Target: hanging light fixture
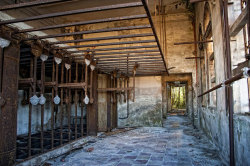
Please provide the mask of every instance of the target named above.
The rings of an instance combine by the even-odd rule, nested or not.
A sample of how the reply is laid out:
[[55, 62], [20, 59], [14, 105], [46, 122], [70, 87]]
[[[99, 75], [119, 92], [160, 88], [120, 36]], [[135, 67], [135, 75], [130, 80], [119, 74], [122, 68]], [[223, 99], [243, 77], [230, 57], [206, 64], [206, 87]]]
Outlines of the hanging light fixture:
[[40, 59], [44, 62], [48, 59], [48, 55], [42, 54], [41, 53]]
[[57, 57], [54, 57], [55, 62], [58, 64], [60, 64], [62, 61], [62, 59]]
[[68, 71], [71, 67], [71, 65], [66, 63], [65, 64], [65, 67]]
[[60, 98], [57, 94], [55, 98], [54, 96], [54, 102], [57, 106], [60, 102]]
[[87, 95], [86, 94], [84, 101], [86, 105], [89, 103], [89, 99]]
[[94, 71], [96, 66], [96, 61], [92, 60], [94, 61], [91, 61], [90, 66], [91, 70]]
[[39, 103], [40, 105], [44, 105], [46, 101], [46, 99], [42, 93], [41, 96], [39, 98]]
[[91, 62], [91, 60], [90, 49], [88, 48], [84, 58], [85, 58], [85, 62], [87, 66], [89, 66]]
[[139, 66], [140, 65], [136, 62], [134, 66], [133, 73], [135, 76], [136, 72], [136, 71]]
[[3, 48], [8, 47], [10, 45], [10, 41], [2, 38], [0, 38], [0, 47]]
[[35, 106], [36, 105], [39, 103], [39, 98], [35, 95], [30, 98], [30, 103]]

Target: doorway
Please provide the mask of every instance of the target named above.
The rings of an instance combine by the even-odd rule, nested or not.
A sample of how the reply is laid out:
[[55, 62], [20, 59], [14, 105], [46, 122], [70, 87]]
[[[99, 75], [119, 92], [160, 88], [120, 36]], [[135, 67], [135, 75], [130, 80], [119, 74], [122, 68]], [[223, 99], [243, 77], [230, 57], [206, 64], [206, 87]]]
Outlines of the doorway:
[[169, 82], [167, 83], [168, 95], [168, 106], [169, 104], [168, 110], [168, 114], [173, 115], [184, 115], [186, 114], [187, 104], [187, 82], [184, 82], [177, 81], [173, 82]]

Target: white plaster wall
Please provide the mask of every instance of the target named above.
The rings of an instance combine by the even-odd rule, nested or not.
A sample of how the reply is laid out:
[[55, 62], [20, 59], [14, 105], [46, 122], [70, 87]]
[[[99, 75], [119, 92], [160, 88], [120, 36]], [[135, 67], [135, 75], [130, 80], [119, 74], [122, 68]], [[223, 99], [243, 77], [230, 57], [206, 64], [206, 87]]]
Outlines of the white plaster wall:
[[[218, 146], [222, 160], [227, 164], [229, 164], [229, 131], [228, 114], [226, 109], [225, 88], [223, 87], [216, 90], [217, 100], [217, 104], [215, 108], [207, 106], [203, 107], [200, 104], [199, 109], [199, 123], [198, 127], [204, 130], [208, 137]], [[235, 153], [236, 165], [249, 165], [250, 145], [245, 139], [250, 137], [249, 130], [249, 116], [240, 116], [236, 114], [240, 112], [249, 111], [248, 104], [248, 94], [247, 96], [248, 91], [246, 86], [247, 84], [245, 79], [241, 79], [243, 80], [238, 81], [233, 84], [234, 102], [234, 125]], [[214, 45], [215, 70], [216, 74], [216, 85], [222, 82], [225, 78], [225, 67], [224, 69], [225, 61], [225, 56], [223, 42], [223, 33], [222, 28], [221, 11], [220, 7], [219, 0], [216, 0], [215, 3], [210, 3], [211, 14], [212, 18], [212, 25]], [[243, 56], [244, 58], [244, 51], [242, 42], [242, 36], [237, 36], [231, 39], [232, 66], [242, 61]], [[197, 30], [200, 24], [203, 25], [204, 7], [205, 3], [198, 3], [196, 6], [196, 24]], [[239, 13], [239, 9], [237, 6], [233, 9], [231, 4], [229, 10], [231, 12], [230, 17], [230, 24], [234, 21]], [[233, 1], [234, 5], [239, 5], [239, 2]], [[235, 10], [235, 14], [231, 14], [234, 12]], [[239, 33], [242, 35], [242, 32]]]
[[[157, 76], [153, 77], [136, 77], [135, 82], [135, 102], [129, 101], [129, 110], [130, 114], [128, 119], [118, 119], [118, 126], [122, 127], [123, 126], [161, 126], [162, 124], [162, 117], [161, 106], [162, 102], [161, 83], [161, 78], [160, 76]], [[127, 103], [121, 102], [123, 103], [118, 103], [118, 117], [126, 117], [127, 113]], [[130, 87], [134, 86], [133, 85], [133, 81], [131, 77], [130, 82]], [[130, 96], [132, 97], [132, 93]]]

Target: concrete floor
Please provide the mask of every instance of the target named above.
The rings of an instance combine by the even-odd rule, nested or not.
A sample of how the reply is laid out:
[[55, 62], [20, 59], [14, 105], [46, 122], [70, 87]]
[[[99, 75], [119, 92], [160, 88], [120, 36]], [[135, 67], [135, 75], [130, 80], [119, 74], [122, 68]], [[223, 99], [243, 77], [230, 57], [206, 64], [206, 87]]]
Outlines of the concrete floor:
[[[187, 166], [191, 165], [200, 166], [208, 166], [223, 165], [219, 157], [215, 146], [211, 144], [203, 134], [197, 130], [194, 130], [188, 118], [184, 116], [170, 116], [165, 122], [163, 128], [159, 127], [145, 127], [110, 136], [103, 138], [97, 138], [96, 142], [72, 153], [63, 158], [58, 158], [47, 162], [56, 166], [95, 166], [99, 165], [104, 166], [128, 166], [145, 165], [150, 166], [163, 165], [176, 166], [174, 165]], [[87, 152], [88, 148], [93, 148], [93, 152]]]

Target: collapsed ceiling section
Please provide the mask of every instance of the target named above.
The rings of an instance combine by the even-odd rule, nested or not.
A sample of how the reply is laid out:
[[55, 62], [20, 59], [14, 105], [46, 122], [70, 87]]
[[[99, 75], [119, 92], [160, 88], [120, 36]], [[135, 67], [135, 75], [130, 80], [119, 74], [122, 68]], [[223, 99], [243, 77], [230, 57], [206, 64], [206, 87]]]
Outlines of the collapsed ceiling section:
[[49, 42], [50, 46], [59, 52], [64, 52], [64, 57], [71, 58], [74, 62], [83, 63], [88, 59], [97, 63], [97, 67], [103, 72], [109, 73], [115, 71], [128, 75], [133, 75], [133, 70], [135, 65], [139, 66], [136, 72], [137, 75], [150, 75], [168, 73], [167, 67], [164, 57], [148, 6], [145, 0], [135, 2], [127, 1], [120, 1], [116, 0], [107, 2], [97, 1], [59, 0], [47, 0], [39, 1], [25, 2], [17, 4], [7, 4], [3, 1], [0, 8], [1, 13], [0, 16], [1, 20], [0, 25], [14, 26], [18, 29], [15, 33], [20, 34], [29, 34], [28, 37], [23, 39], [23, 42], [42, 41]]

